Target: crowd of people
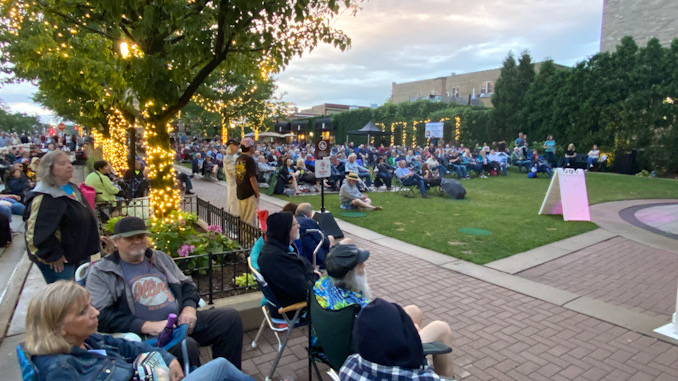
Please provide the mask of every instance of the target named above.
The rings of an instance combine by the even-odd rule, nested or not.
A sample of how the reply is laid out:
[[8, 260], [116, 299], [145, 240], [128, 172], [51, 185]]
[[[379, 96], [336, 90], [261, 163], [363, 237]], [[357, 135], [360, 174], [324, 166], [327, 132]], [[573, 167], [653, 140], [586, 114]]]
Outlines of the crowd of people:
[[[94, 372], [113, 371], [116, 379], [131, 380], [134, 374], [134, 358], [152, 349], [146, 344], [100, 334], [126, 332], [145, 338], [155, 337], [166, 327], [168, 314], [177, 314], [179, 323], [187, 325], [188, 361], [195, 370], [184, 376], [179, 346], [160, 351], [171, 379], [252, 379], [241, 371], [242, 323], [237, 312], [228, 308], [198, 309], [200, 298], [192, 278], [185, 276], [167, 254], [150, 248], [145, 222], [137, 217], [124, 217], [115, 224], [112, 238], [99, 236], [95, 211], [73, 179], [74, 152], [86, 152], [88, 141], [81, 139], [22, 137], [28, 146], [12, 146], [15, 137], [0, 133], [0, 157], [7, 194], [0, 195], [0, 211], [25, 215], [27, 252], [50, 286], [30, 303], [25, 349], [46, 379], [88, 379]], [[176, 140], [177, 160], [191, 163], [192, 175], [176, 172], [185, 193], [191, 194], [192, 176], [225, 178], [228, 186], [227, 211], [256, 226], [260, 186], [267, 183], [274, 191], [300, 193], [325, 187], [339, 193], [341, 208], [380, 210], [364, 192], [401, 185], [417, 187], [425, 199], [429, 188], [438, 185], [445, 176], [466, 180], [475, 172], [479, 178], [508, 173], [510, 165], [529, 174], [546, 173], [549, 177], [556, 164], [557, 145], [550, 135], [541, 150], [530, 146], [522, 132], [512, 145], [500, 142], [472, 148], [439, 140], [423, 147], [333, 145], [330, 152], [331, 177], [318, 180], [314, 174], [316, 160], [313, 145], [302, 143], [258, 143], [247, 137], [239, 141], [232, 139], [221, 145], [219, 140], [183, 142]], [[402, 306], [375, 298], [367, 280], [367, 262], [371, 254], [347, 239], [340, 241], [327, 234], [319, 236], [311, 204], [288, 204], [281, 212], [271, 214], [266, 221], [266, 237], [251, 254], [278, 301], [287, 306], [313, 297], [323, 309], [336, 310], [356, 304], [360, 309], [353, 331], [355, 354], [348, 357], [339, 372], [341, 380], [369, 380], [378, 378], [425, 379], [453, 378], [454, 364], [452, 353], [435, 354], [430, 365], [423, 362], [422, 343], [437, 341], [452, 346], [452, 332], [448, 324], [437, 320], [423, 326], [423, 313], [416, 305]], [[142, 156], [120, 179], [107, 161], [97, 161], [84, 182], [96, 190], [96, 201], [108, 202], [145, 195], [149, 190]], [[90, 265], [85, 288], [74, 283], [75, 270], [100, 251], [110, 253]], [[586, 170], [605, 160], [595, 145], [587, 155]], [[562, 160], [564, 166], [574, 166], [577, 160], [576, 148], [570, 143]], [[199, 346], [211, 346], [214, 360], [201, 366]]]
[[[531, 177], [537, 177], [540, 173], [550, 177], [557, 166], [587, 169], [604, 168], [606, 158], [594, 144], [584, 160], [577, 154], [574, 144], [569, 144], [558, 164], [556, 159], [557, 145], [552, 135], [548, 136], [542, 145], [530, 145], [525, 134], [520, 132], [514, 142], [501, 141], [469, 147], [440, 139], [433, 139], [428, 146], [416, 147], [354, 144], [332, 145], [330, 155], [331, 170], [329, 178], [317, 179], [315, 173], [316, 155], [314, 145], [304, 142], [278, 142], [256, 143], [250, 138], [243, 139], [252, 150], [249, 154], [256, 165], [254, 174], [259, 187], [272, 187], [271, 192], [276, 194], [297, 195], [306, 192], [318, 192], [322, 186], [329, 191], [339, 192], [341, 209], [381, 210], [380, 206], [374, 206], [364, 192], [382, 189], [390, 192], [394, 185], [417, 188], [423, 198], [428, 198], [427, 191], [432, 187], [438, 186], [445, 177], [468, 180], [474, 172], [479, 179], [497, 175], [509, 175], [511, 166]], [[195, 138], [191, 141], [178, 139], [174, 141], [178, 160], [191, 163], [193, 175], [217, 178], [223, 173], [229, 187], [235, 190], [238, 183], [233, 174], [235, 161], [238, 156], [239, 142], [232, 139], [222, 146], [217, 138], [210, 140], [200, 140]], [[228, 201], [228, 212], [237, 214], [236, 199]], [[246, 215], [245, 220], [253, 220], [252, 215]], [[230, 199], [236, 192], [228, 191]]]

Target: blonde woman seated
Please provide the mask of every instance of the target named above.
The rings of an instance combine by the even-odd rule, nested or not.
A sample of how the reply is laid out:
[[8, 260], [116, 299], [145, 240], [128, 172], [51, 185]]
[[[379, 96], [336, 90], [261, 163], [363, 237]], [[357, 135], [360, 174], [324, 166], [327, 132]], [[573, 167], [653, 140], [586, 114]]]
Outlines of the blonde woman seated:
[[314, 185], [315, 191], [320, 193], [320, 181], [316, 179], [314, 172], [309, 170], [306, 166], [304, 160], [300, 158], [297, 161], [297, 173], [299, 171], [298, 182], [302, 182], [310, 185]]
[[185, 377], [178, 360], [166, 351], [143, 342], [133, 342], [96, 333], [99, 313], [91, 304], [91, 297], [87, 290], [73, 281], [60, 280], [49, 285], [31, 301], [27, 311], [25, 351], [38, 369], [39, 380], [93, 380], [106, 375], [106, 380], [123, 381], [132, 380], [135, 370], [133, 362], [140, 354], [153, 351], [159, 351], [169, 368], [169, 379], [173, 381], [182, 379], [206, 381], [219, 380], [252, 380], [224, 358], [218, 358], [200, 367]]

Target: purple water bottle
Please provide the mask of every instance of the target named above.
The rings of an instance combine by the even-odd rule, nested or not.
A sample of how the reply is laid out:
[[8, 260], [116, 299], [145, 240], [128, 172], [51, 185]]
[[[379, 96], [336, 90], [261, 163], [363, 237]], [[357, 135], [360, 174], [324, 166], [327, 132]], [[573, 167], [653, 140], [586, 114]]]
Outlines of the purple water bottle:
[[173, 337], [174, 327], [176, 323], [177, 319], [177, 315], [172, 313], [168, 317], [166, 326], [160, 333], [158, 336], [156, 347], [163, 347], [171, 341]]

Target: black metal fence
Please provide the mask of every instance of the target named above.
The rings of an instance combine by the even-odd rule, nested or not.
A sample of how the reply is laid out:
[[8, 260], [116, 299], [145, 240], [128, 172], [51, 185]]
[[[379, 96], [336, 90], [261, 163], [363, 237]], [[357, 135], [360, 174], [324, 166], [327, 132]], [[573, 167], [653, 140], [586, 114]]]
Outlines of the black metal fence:
[[[96, 203], [96, 212], [100, 226], [99, 227], [101, 232], [104, 232], [104, 224], [111, 218], [118, 217], [135, 216], [140, 218], [147, 222], [150, 218], [150, 202], [147, 196], [142, 198], [136, 198], [128, 200], [121, 200], [112, 202]], [[196, 209], [197, 197], [182, 197], [180, 201], [180, 208], [184, 211], [196, 213]]]
[[[219, 208], [198, 197], [187, 197], [181, 199], [181, 209], [188, 212], [195, 213], [209, 225], [216, 225], [221, 227], [223, 233], [239, 244], [240, 250], [173, 258], [182, 271], [193, 278], [201, 297], [207, 297], [208, 303], [212, 304], [215, 297], [232, 296], [243, 290], [256, 289], [256, 284], [252, 278], [252, 283], [248, 283], [250, 273], [247, 262], [250, 250], [256, 240], [264, 234], [262, 230], [243, 221], [237, 216], [227, 213], [223, 208]], [[123, 216], [134, 216], [139, 217], [146, 221], [150, 218], [149, 198], [138, 198], [136, 199], [97, 204], [97, 213], [99, 214], [100, 230], [104, 233], [104, 224], [109, 218]], [[243, 280], [239, 286], [236, 280], [237, 276]]]
[[[218, 253], [212, 253], [201, 255], [173, 258], [175, 262], [182, 271], [193, 278], [201, 297], [206, 298], [209, 304], [213, 303], [214, 298], [236, 295], [241, 290], [257, 289], [256, 282], [251, 278], [247, 260], [250, 250], [245, 249]], [[241, 284], [237, 284], [236, 277], [241, 277]]]
[[241, 248], [251, 248], [259, 237], [264, 236], [264, 231], [241, 220], [239, 216], [235, 216], [227, 212], [223, 208], [219, 208], [202, 199], [197, 197], [195, 202], [197, 215], [209, 225], [217, 225], [221, 227], [223, 232], [240, 244]]

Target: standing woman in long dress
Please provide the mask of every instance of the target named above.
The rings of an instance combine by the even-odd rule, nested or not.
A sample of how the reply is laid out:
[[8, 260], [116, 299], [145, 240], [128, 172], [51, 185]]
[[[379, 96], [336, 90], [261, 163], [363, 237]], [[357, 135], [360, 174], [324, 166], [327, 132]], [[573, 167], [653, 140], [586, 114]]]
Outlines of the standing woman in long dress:
[[234, 139], [229, 139], [226, 144], [226, 151], [223, 157], [223, 168], [227, 184], [227, 190], [226, 211], [232, 215], [238, 216], [239, 214], [236, 184], [235, 165], [235, 154], [238, 150], [239, 142]]

